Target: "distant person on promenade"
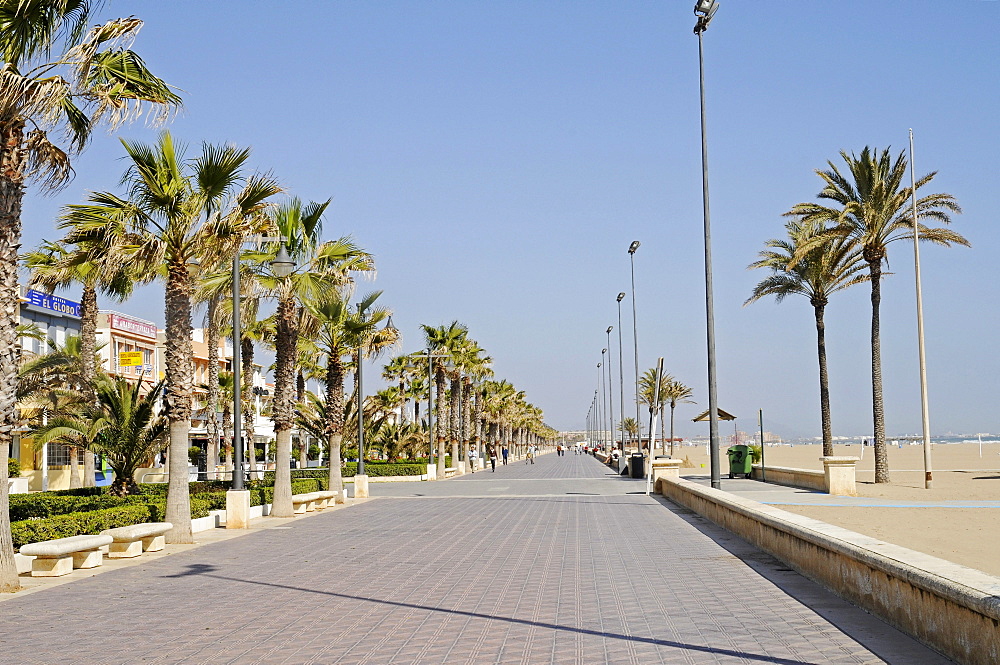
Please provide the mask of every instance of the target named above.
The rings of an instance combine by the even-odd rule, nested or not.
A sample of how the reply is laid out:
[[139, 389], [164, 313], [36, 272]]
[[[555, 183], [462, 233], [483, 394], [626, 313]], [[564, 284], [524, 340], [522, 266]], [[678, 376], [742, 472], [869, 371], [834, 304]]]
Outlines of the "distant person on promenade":
[[526, 464], [531, 463], [529, 464], [534, 464], [534, 451], [533, 453], [534, 447], [529, 445], [526, 452]]
[[472, 448], [468, 454], [469, 464], [471, 473], [475, 473], [476, 468], [478, 459], [478, 453], [476, 448]]
[[495, 446], [491, 446], [489, 449], [489, 456], [492, 472], [495, 472], [495, 470], [497, 459], [497, 452]]
[[502, 460], [504, 465], [508, 464], [509, 451], [508, 449], [505, 445], [502, 449]]

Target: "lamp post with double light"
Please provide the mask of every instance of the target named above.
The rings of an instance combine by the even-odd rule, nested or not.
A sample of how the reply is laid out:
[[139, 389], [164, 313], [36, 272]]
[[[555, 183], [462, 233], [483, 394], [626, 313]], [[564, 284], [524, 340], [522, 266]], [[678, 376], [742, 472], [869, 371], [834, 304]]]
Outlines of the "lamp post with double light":
[[694, 32], [698, 36], [699, 52], [699, 75], [700, 91], [703, 205], [705, 268], [708, 374], [711, 484], [712, 488], [720, 488], [719, 436], [714, 315], [711, 246], [707, 143], [703, 46], [703, 34], [707, 29], [718, 8], [717, 0], [697, 0], [694, 10], [697, 20]]
[[[233, 259], [232, 268], [232, 289], [233, 311], [232, 327], [233, 355], [232, 367], [234, 396], [233, 403], [233, 431], [234, 465], [232, 476], [231, 490], [227, 494], [227, 519], [226, 528], [241, 529], [249, 527], [249, 492], [245, 490], [244, 449], [242, 427], [241, 343], [242, 336], [241, 317], [240, 253], [238, 250]], [[274, 259], [269, 262], [272, 274], [277, 277], [282, 278], [289, 276], [295, 269], [295, 263], [288, 254], [282, 237], [259, 237], [249, 240], [258, 244], [265, 242], [277, 242], [281, 243]], [[249, 432], [251, 446], [253, 433]]]
[[[428, 422], [429, 464], [435, 464], [435, 451], [436, 439], [434, 429], [435, 424], [434, 421], [433, 398], [434, 386], [434, 359], [450, 357], [446, 354], [435, 354], [430, 348], [416, 355], [426, 357], [428, 362], [428, 387], [427, 416]], [[432, 479], [436, 480], [439, 476], [435, 467], [435, 474], [428, 473], [428, 479]], [[438, 455], [439, 459], [438, 463], [444, 465], [443, 456]]]

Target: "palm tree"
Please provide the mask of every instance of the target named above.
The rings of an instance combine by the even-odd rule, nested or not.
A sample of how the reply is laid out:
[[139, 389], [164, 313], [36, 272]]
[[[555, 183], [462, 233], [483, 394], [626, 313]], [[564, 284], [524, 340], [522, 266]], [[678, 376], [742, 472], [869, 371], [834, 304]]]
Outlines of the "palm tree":
[[809, 242], [817, 234], [823, 232], [823, 228], [814, 223], [803, 223], [796, 218], [786, 224], [787, 238], [769, 240], [764, 244], [768, 248], [759, 253], [759, 260], [749, 265], [751, 269], [762, 268], [771, 269], [771, 274], [756, 285], [744, 306], [772, 294], [779, 303], [788, 295], [800, 295], [808, 298], [813, 308], [817, 333], [823, 449], [823, 456], [834, 455], [825, 336], [824, 312], [831, 295], [870, 278], [861, 272], [865, 266], [860, 249], [845, 237], [828, 238], [827, 242], [815, 248], [789, 267], [801, 246]]
[[[76, 388], [91, 390], [96, 376], [96, 334], [98, 311], [97, 296], [98, 290], [118, 301], [124, 301], [133, 291], [134, 277], [129, 270], [129, 264], [116, 247], [85, 242], [78, 243], [70, 249], [63, 243], [43, 241], [39, 248], [24, 255], [25, 266], [31, 271], [29, 286], [41, 288], [50, 293], [78, 282], [83, 287], [80, 306], [81, 326], [79, 355], [81, 363], [81, 385]], [[95, 486], [95, 467], [93, 454], [87, 451], [85, 458], [83, 486]], [[68, 208], [61, 220], [60, 228], [72, 229], [74, 225], [72, 210]]]
[[243, 244], [246, 234], [260, 227], [259, 217], [267, 206], [267, 200], [281, 189], [271, 177], [242, 174], [250, 155], [249, 149], [203, 144], [200, 157], [185, 162], [183, 146], [176, 146], [170, 134], [164, 132], [155, 145], [122, 141], [131, 163], [122, 180], [127, 188], [127, 199], [106, 192], [91, 194], [88, 204], [70, 206], [77, 227], [70, 239], [76, 242], [92, 242], [122, 245], [132, 248], [136, 270], [147, 279], [165, 278], [165, 352], [167, 385], [162, 398], [169, 425], [169, 479], [165, 519], [175, 525], [167, 535], [168, 543], [193, 543], [190, 522], [190, 506], [187, 474], [193, 365], [192, 335], [192, 306], [195, 278], [192, 273], [194, 264], [216, 265]]
[[[233, 470], [233, 448], [232, 444], [234, 432], [233, 423], [233, 402], [235, 394], [234, 387], [234, 376], [232, 372], [220, 371], [217, 375], [217, 398], [222, 405], [221, 431], [217, 433], [225, 440], [225, 461], [224, 465], [227, 472]], [[216, 463], [220, 456], [219, 451], [215, 450]], [[208, 386], [203, 387], [208, 391]]]
[[271, 219], [289, 255], [296, 262], [297, 268], [288, 276], [279, 276], [270, 271], [270, 263], [276, 256], [278, 245], [272, 242], [271, 251], [260, 256], [258, 280], [265, 292], [278, 301], [275, 316], [275, 392], [272, 404], [272, 416], [275, 427], [276, 462], [275, 484], [272, 514], [277, 517], [292, 517], [290, 461], [291, 452], [291, 430], [294, 425], [295, 384], [295, 364], [299, 330], [299, 307], [348, 282], [350, 272], [374, 269], [371, 257], [348, 238], [320, 243], [323, 215], [330, 202], [303, 204], [299, 198], [292, 198], [274, 211]]
[[633, 417], [626, 417], [620, 421], [619, 428], [622, 433], [630, 438], [640, 442], [639, 444], [641, 447], [641, 442], [639, 437], [640, 431], [640, 425]]
[[[51, 339], [47, 340], [49, 352], [24, 363], [19, 371], [18, 398], [21, 410], [33, 406], [30, 400], [34, 398], [34, 406], [40, 402], [48, 406], [42, 411], [51, 412], [67, 398], [75, 406], [78, 402], [86, 401], [88, 393], [93, 393], [95, 376], [85, 380], [86, 369], [82, 351], [82, 342], [79, 336], [69, 336], [63, 345], [58, 345]], [[83, 486], [78, 469], [79, 453], [82, 448], [85, 458], [91, 460], [90, 471], [93, 479], [93, 451], [87, 438], [66, 441], [69, 455], [69, 488], [74, 489]]]
[[342, 290], [330, 290], [323, 293], [318, 299], [307, 301], [305, 306], [309, 316], [303, 332], [314, 339], [321, 352], [325, 355], [327, 364], [324, 379], [324, 418], [322, 439], [327, 443], [329, 459], [329, 488], [339, 493], [343, 488], [341, 464], [341, 447], [344, 435], [345, 423], [344, 378], [345, 373], [344, 356], [352, 353], [374, 334], [376, 325], [388, 315], [381, 309], [374, 306], [382, 292], [373, 292], [360, 300], [360, 310], [369, 314], [360, 314], [350, 307], [348, 295]]
[[[462, 373], [461, 380], [461, 413], [460, 420], [461, 430], [460, 434], [462, 457], [467, 458], [468, 450], [470, 443], [476, 443], [477, 453], [481, 455], [478, 439], [473, 433], [472, 423], [473, 413], [472, 405], [473, 399], [473, 383], [493, 375], [491, 368], [492, 360], [479, 345], [476, 341], [469, 339], [461, 348], [457, 361]], [[476, 401], [478, 405], [479, 400], [477, 395]]]
[[133, 475], [162, 443], [165, 426], [165, 419], [157, 413], [157, 404], [164, 381], [160, 380], [148, 394], [142, 394], [141, 382], [130, 383], [125, 377], [110, 378], [102, 375], [95, 383], [96, 401], [84, 405], [77, 411], [66, 411], [50, 419], [47, 423], [32, 432], [38, 446], [51, 441], [83, 439], [90, 441], [95, 449], [104, 457], [115, 472], [115, 478], [110, 489], [111, 494], [122, 496], [141, 493]]
[[[0, 311], [4, 312], [0, 327], [0, 401], [0, 593], [19, 589], [8, 516], [7, 457], [15, 419], [17, 358], [18, 249], [20, 245], [22, 200], [29, 177], [50, 192], [63, 186], [72, 176], [70, 153], [82, 150], [94, 128], [104, 119], [113, 128], [141, 114], [146, 106], [155, 122], [181, 103], [179, 97], [160, 79], [154, 76], [135, 52], [116, 45], [133, 37], [143, 24], [135, 17], [117, 19], [90, 29], [94, 4], [80, 0], [37, 2], [0, 0], [5, 27], [0, 32], [0, 51], [3, 61], [0, 71]], [[48, 138], [50, 129], [69, 136], [70, 146], [66, 151]]]
[[[799, 203], [785, 215], [801, 219], [802, 224], [819, 224], [827, 227], [826, 233], [818, 233], [808, 242], [799, 247], [792, 263], [800, 261], [811, 251], [834, 237], [847, 239], [861, 248], [862, 258], [868, 264], [872, 307], [871, 332], [873, 408], [875, 451], [875, 482], [888, 483], [890, 479], [885, 445], [884, 408], [882, 378], [879, 311], [881, 298], [882, 263], [887, 260], [888, 244], [901, 240], [913, 240], [913, 222], [910, 211], [911, 188], [903, 185], [908, 163], [902, 151], [893, 161], [889, 149], [880, 151], [866, 146], [859, 157], [844, 151], [840, 153], [848, 169], [846, 176], [833, 162], [828, 162], [829, 169], [815, 171], [826, 184], [817, 197], [834, 202], [832, 206], [815, 203]], [[960, 213], [961, 209], [951, 194], [939, 193], [924, 196], [916, 200], [918, 218], [946, 224], [951, 222], [950, 213]], [[919, 228], [919, 239], [945, 246], [955, 244], [970, 246], [969, 242], [960, 234], [942, 227], [927, 227], [921, 224]], [[916, 180], [915, 189], [919, 189], [930, 182], [937, 173], [933, 172]]]
[[666, 398], [670, 406], [670, 456], [674, 455], [674, 415], [677, 403], [696, 403], [689, 399], [692, 394], [692, 389], [676, 380], [671, 380], [667, 387]]
[[[665, 373], [660, 377], [659, 392], [656, 392], [656, 368], [651, 368], [644, 372], [639, 381], [640, 397], [640, 402], [647, 405], [651, 416], [655, 410], [659, 412], [661, 421], [661, 446], [665, 451], [666, 444], [663, 440], [663, 410], [667, 402], [666, 392], [673, 377]], [[652, 453], [652, 439], [649, 446]], [[654, 396], [657, 401], [654, 405]]]
[[[427, 325], [421, 325], [428, 348], [434, 354], [444, 354], [449, 356], [435, 363], [435, 382], [437, 431], [436, 436], [436, 445], [440, 459], [437, 470], [437, 479], [442, 480], [446, 477], [443, 451], [446, 438], [445, 432], [449, 430], [449, 420], [445, 416], [445, 382], [454, 372], [452, 360], [459, 352], [467, 337], [468, 328], [454, 320], [450, 325], [434, 327]], [[452, 463], [457, 464], [457, 440], [453, 442]]]
[[[408, 416], [405, 401], [412, 397], [411, 392], [408, 388], [417, 377], [422, 376], [424, 370], [419, 358], [411, 354], [393, 357], [383, 368], [382, 377], [387, 381], [396, 382], [404, 401], [401, 413], [401, 419], [404, 423], [408, 421]], [[416, 414], [413, 422], [419, 421]]]

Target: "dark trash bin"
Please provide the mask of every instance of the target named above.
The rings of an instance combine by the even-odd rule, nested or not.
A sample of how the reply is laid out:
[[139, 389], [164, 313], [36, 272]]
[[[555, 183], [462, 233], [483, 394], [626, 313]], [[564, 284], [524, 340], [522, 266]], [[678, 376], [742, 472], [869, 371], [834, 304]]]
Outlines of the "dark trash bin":
[[645, 478], [644, 467], [644, 454], [637, 452], [630, 455], [629, 466], [631, 473], [631, 478]]
[[729, 459], [730, 468], [729, 473], [729, 478], [732, 479], [739, 475], [743, 475], [747, 478], [750, 478], [752, 474], [752, 461], [749, 446], [743, 445], [735, 445], [727, 449], [727, 455]]

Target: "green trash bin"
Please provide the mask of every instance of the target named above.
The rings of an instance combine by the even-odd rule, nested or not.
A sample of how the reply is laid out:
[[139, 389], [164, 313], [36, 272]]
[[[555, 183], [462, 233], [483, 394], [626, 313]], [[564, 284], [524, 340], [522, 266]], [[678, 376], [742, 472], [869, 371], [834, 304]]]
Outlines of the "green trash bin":
[[750, 479], [752, 472], [752, 461], [749, 446], [743, 445], [734, 445], [727, 449], [730, 467], [729, 474], [730, 479], [735, 478], [737, 474], [741, 474]]

